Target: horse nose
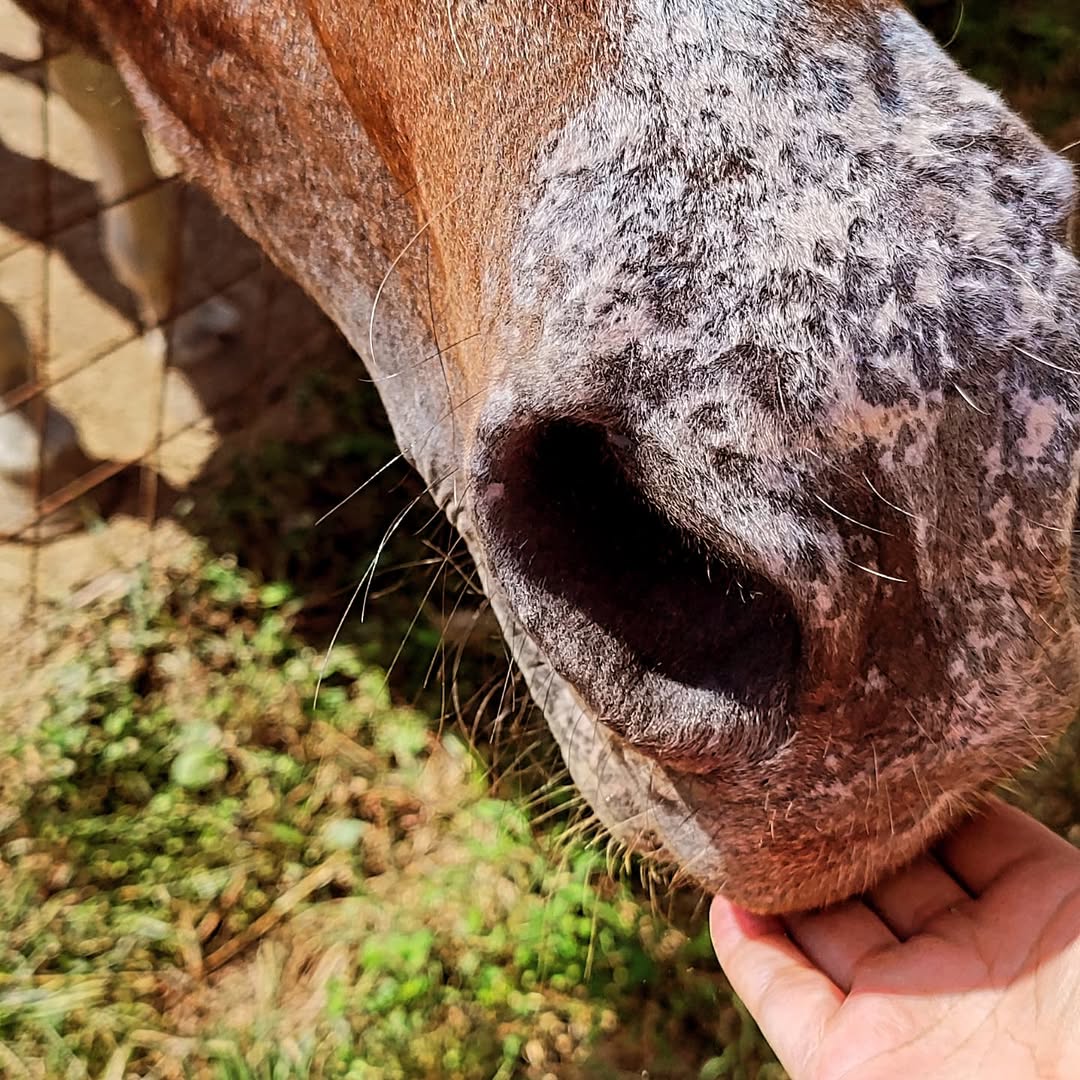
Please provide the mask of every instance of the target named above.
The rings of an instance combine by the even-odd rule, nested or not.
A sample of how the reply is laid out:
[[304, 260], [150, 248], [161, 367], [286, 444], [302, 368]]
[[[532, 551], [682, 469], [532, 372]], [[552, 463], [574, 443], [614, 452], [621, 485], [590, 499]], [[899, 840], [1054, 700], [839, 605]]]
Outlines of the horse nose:
[[677, 492], [661, 498], [628, 467], [626, 452], [632, 437], [595, 417], [518, 414], [481, 427], [471, 469], [477, 525], [490, 572], [521, 624], [560, 675], [574, 687], [590, 711], [640, 750], [697, 771], [717, 764], [717, 747], [729, 746], [742, 763], [781, 740], [800, 665], [800, 626], [793, 601], [782, 581], [772, 580], [715, 539], [705, 540], [683, 526], [688, 510], [673, 505]]

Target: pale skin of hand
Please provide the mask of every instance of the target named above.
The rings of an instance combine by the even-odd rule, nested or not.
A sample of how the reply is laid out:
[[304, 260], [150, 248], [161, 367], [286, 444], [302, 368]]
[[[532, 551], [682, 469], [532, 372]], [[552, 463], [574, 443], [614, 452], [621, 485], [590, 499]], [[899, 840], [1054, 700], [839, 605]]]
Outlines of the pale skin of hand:
[[993, 1080], [1080, 1079], [1080, 851], [1016, 809], [994, 801], [984, 813], [961, 826], [934, 850], [866, 896], [817, 913], [779, 918], [754, 916], [721, 899], [714, 901], [711, 913], [712, 939], [724, 972], [794, 1080]]

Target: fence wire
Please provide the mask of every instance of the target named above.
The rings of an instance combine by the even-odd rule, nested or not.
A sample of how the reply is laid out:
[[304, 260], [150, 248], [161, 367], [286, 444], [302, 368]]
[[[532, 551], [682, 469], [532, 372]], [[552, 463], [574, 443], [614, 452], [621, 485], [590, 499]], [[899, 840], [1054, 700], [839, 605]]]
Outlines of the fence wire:
[[[220, 416], [235, 416], [241, 403], [276, 377], [283, 381], [326, 342], [332, 332], [323, 317], [271, 266], [259, 250], [213, 210], [203, 195], [187, 187], [155, 147], [151, 155], [157, 169], [117, 193], [102, 183], [100, 139], [54, 82], [60, 64], [72, 59], [72, 48], [39, 32], [36, 53], [26, 54], [30, 27], [8, 0], [0, 0], [0, 609], [7, 610], [9, 627], [35, 620], [46, 592], [56, 595], [57, 546], [90, 527], [101, 552], [102, 571], [152, 558], [170, 454], [194, 433], [218, 431]], [[174, 241], [158, 236], [148, 252], [135, 251], [161, 278], [160, 252], [172, 252], [165, 277], [168, 305], [152, 315], [110, 260], [109, 234], [157, 206], [168, 208], [160, 223]], [[118, 515], [140, 523], [134, 545], [129, 526], [122, 557], [109, 549], [110, 528]], [[180, 355], [200, 331], [209, 343], [194, 363]], [[235, 319], [214, 342], [215, 321]]]

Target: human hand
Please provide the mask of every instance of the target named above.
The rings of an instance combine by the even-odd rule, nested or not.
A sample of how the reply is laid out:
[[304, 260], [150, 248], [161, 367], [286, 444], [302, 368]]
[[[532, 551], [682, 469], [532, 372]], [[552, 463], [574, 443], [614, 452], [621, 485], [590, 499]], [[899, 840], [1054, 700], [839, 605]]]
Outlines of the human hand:
[[1080, 1078], [1080, 851], [1016, 809], [997, 802], [942, 841], [934, 857], [926, 855], [867, 895], [820, 912], [780, 918], [755, 916], [718, 897], [711, 910], [712, 939], [724, 972], [794, 1080], [871, 1080], [912, 1076], [918, 1080]]

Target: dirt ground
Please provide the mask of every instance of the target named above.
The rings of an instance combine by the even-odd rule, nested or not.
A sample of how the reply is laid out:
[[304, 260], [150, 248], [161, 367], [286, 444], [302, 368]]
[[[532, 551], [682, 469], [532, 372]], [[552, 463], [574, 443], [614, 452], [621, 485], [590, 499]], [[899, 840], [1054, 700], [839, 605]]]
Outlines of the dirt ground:
[[[210, 297], [226, 297], [242, 314], [241, 330], [205, 361], [183, 370], [167, 365], [159, 336], [140, 330], [132, 297], [112, 276], [102, 252], [93, 149], [84, 125], [58, 96], [48, 92], [37, 27], [8, 0], [0, 0], [0, 300], [15, 313], [36, 359], [49, 401], [74, 423], [92, 468], [116, 474], [99, 500], [92, 489], [79, 509], [92, 520], [103, 499], [120, 500], [107, 520], [46, 543], [0, 542], [0, 634], [21, 633], [34, 606], [44, 601], [88, 602], [149, 554], [161, 555], [187, 540], [177, 521], [192, 483], [226, 462], [233, 447], [259, 439], [267, 430], [286, 438], [295, 424], [282, 392], [321, 366], [329, 350], [340, 356], [345, 351], [328, 322], [297, 288], [272, 267], [258, 249], [194, 190], [177, 187], [185, 225], [178, 308], [180, 319]], [[159, 174], [171, 178], [175, 169], [160, 148], [152, 147]]]

